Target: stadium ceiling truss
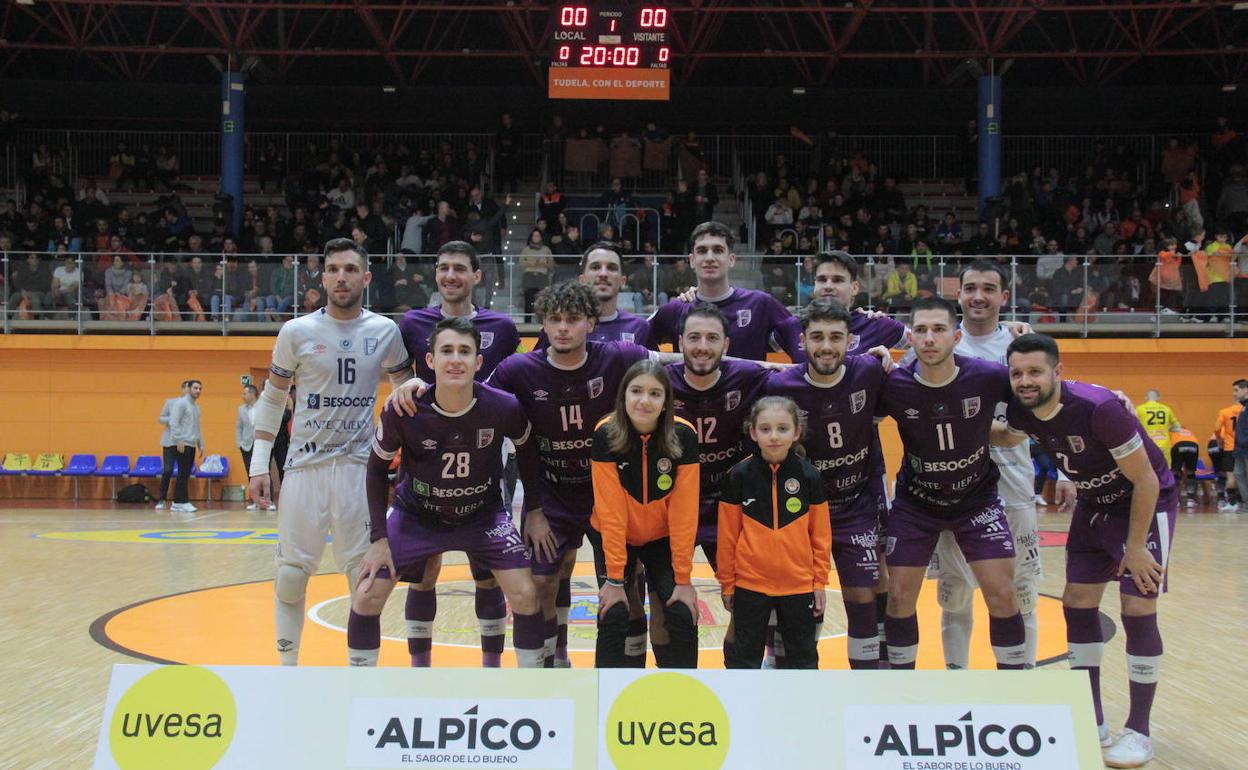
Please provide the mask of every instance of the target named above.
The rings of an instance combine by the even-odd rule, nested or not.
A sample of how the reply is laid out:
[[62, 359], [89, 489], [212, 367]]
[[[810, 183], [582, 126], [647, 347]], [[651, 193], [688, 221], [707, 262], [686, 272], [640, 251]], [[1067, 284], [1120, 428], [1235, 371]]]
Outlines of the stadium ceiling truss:
[[[1126, 0], [757, 0], [653, 0], [671, 10], [674, 82], [691, 86], [723, 86], [950, 85], [991, 66], [1031, 85], [1234, 84], [1248, 76], [1248, 2]], [[5, 0], [0, 17], [0, 78], [204, 82], [223, 66], [245, 66], [260, 81], [292, 85], [349, 84], [391, 86], [544, 84], [554, 9], [565, 3], [524, 0], [341, 0]]]

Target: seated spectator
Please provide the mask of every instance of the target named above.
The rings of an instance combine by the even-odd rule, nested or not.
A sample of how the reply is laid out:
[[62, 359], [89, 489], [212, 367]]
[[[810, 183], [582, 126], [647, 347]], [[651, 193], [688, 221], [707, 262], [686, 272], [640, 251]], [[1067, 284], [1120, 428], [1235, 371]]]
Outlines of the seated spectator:
[[50, 287], [49, 304], [52, 309], [65, 309], [67, 317], [77, 310], [78, 302], [79, 288], [82, 282], [82, 273], [76, 255], [63, 252], [59, 255], [63, 260], [62, 264], [54, 270]]
[[52, 271], [48, 263], [32, 252], [28, 254], [20, 266], [11, 269], [9, 303], [11, 309], [17, 311], [17, 317], [25, 320], [42, 318], [50, 306], [50, 294], [52, 286]]
[[550, 272], [553, 266], [552, 251], [542, 241], [541, 232], [535, 228], [531, 233], [528, 241], [520, 253], [520, 263], [523, 271], [522, 282], [525, 312], [530, 315], [533, 311], [533, 301], [538, 293], [550, 283]]
[[269, 281], [269, 293], [265, 300], [266, 320], [279, 322], [285, 319], [294, 303], [296, 275], [293, 254], [284, 254], [281, 264], [272, 271]]
[[141, 320], [147, 307], [147, 303], [150, 292], [149, 288], [145, 280], [143, 271], [132, 271], [126, 293], [128, 304], [125, 319], [134, 321]]
[[962, 244], [962, 228], [954, 212], [951, 211], [945, 214], [943, 221], [936, 229], [933, 240], [935, 241], [937, 248], [941, 253], [948, 254], [954, 253]]
[[304, 266], [298, 271], [297, 292], [300, 303], [301, 312], [305, 314], [314, 312], [326, 304], [322, 283], [322, 272], [320, 264], [320, 252], [311, 244], [306, 244], [305, 249]]
[[623, 188], [622, 178], [616, 177], [611, 180], [611, 188], [600, 195], [598, 205], [604, 212], [604, 222], [620, 229], [625, 216], [629, 214], [634, 205], [631, 193]]
[[331, 205], [343, 211], [350, 211], [354, 209], [356, 204], [355, 194], [351, 186], [351, 180], [347, 175], [342, 175], [337, 180], [336, 186], [325, 195]]
[[172, 259], [167, 259], [161, 263], [160, 269], [157, 275], [155, 288], [156, 294], [153, 300], [152, 313], [156, 321], [175, 321], [182, 320], [181, 311], [181, 306], [185, 301], [185, 281], [182, 276], [178, 263]]
[[180, 163], [177, 154], [171, 151], [165, 145], [160, 145], [157, 149], [154, 158], [155, 169], [154, 173], [157, 184], [165, 191], [172, 191], [180, 170]]
[[213, 270], [209, 269], [204, 263], [203, 256], [196, 255], [191, 258], [189, 268], [185, 276], [186, 282], [186, 293], [184, 302], [192, 320], [201, 321], [206, 320], [205, 306], [210, 304], [211, 299], [220, 281], [214, 282]]
[[116, 184], [116, 189], [121, 189], [127, 185], [134, 187], [134, 169], [136, 161], [134, 154], [130, 152], [125, 142], [118, 142], [116, 149], [109, 159], [108, 168], [108, 175]]
[[1077, 256], [1067, 256], [1064, 261], [1062, 267], [1054, 273], [1049, 283], [1049, 306], [1060, 313], [1059, 320], [1067, 320], [1066, 315], [1083, 306], [1085, 301], [1084, 286], [1084, 275]]
[[767, 233], [760, 233], [760, 241], [764, 238], [769, 239], [777, 233], [793, 224], [793, 210], [789, 205], [787, 198], [783, 195], [776, 195], [771, 204], [768, 208], [764, 218], [768, 228]]
[[126, 267], [126, 263], [120, 254], [115, 254], [113, 258], [112, 265], [105, 271], [103, 284], [105, 295], [100, 304], [100, 319], [113, 321], [126, 320], [130, 305], [130, 300], [128, 294], [132, 271]]
[[236, 314], [236, 320], [243, 321], [260, 321], [267, 306], [266, 297], [268, 288], [263, 281], [259, 263], [256, 259], [251, 259], [246, 262], [245, 268], [236, 269], [239, 297], [239, 308]]
[[429, 292], [427, 286], [426, 277], [420, 267], [414, 259], [409, 260], [408, 256], [400, 251], [394, 258], [390, 271], [394, 287], [394, 312], [404, 313], [409, 310], [425, 307], [429, 304]]
[[895, 265], [895, 270], [888, 275], [882, 298], [891, 310], [908, 310], [911, 305], [918, 295], [918, 283], [916, 275], [912, 272], [910, 264], [905, 261], [900, 261]]

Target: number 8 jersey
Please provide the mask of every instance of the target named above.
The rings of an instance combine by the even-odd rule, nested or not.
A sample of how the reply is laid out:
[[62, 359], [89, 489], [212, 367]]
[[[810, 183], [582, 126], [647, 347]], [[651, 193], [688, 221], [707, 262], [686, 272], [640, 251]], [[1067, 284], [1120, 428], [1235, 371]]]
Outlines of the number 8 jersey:
[[335, 459], [347, 459], [364, 463], [368, 461], [373, 435], [373, 419], [378, 385], [383, 374], [397, 373], [409, 368], [411, 363], [397, 326], [392, 320], [365, 310], [354, 320], [338, 320], [333, 318], [323, 309], [287, 322], [280, 329], [273, 353], [272, 373], [294, 379], [296, 387], [292, 429], [286, 470], [304, 468]]

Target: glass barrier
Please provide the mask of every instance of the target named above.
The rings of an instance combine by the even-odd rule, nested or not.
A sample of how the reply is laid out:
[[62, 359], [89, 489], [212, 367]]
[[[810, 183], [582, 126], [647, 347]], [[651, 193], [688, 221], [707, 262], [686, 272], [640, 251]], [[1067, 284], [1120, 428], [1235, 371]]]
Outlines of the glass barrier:
[[[320, 254], [169, 254], [38, 252], [4, 252], [0, 311], [4, 332], [272, 334], [283, 321], [324, 308], [327, 295]], [[960, 274], [978, 259], [1000, 266], [1006, 276], [1001, 316], [1065, 336], [1126, 335], [1236, 336], [1246, 332], [1243, 308], [1248, 304], [1248, 260], [1229, 255], [1193, 261], [1181, 255], [1049, 255], [870, 255], [859, 258], [855, 306], [906, 318], [915, 299], [933, 295], [960, 300]], [[472, 292], [475, 304], [510, 315], [519, 324], [534, 324], [533, 301], [544, 287], [579, 276], [580, 254], [552, 254], [543, 249], [523, 254], [481, 257], [481, 275]], [[365, 290], [364, 306], [397, 319], [409, 310], [441, 303], [434, 255], [396, 255], [370, 258], [371, 279]], [[696, 285], [696, 275], [684, 255], [628, 254], [624, 259], [618, 308], [644, 316]], [[729, 275], [734, 286], [765, 291], [794, 311], [809, 302], [816, 292], [816, 257], [812, 254], [767, 253], [739, 257]]]

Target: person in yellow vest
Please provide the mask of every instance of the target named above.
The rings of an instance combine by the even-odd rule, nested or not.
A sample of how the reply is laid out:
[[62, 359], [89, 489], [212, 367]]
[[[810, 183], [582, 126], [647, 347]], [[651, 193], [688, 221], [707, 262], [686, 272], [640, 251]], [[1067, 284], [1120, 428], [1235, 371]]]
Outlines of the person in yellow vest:
[[1170, 454], [1171, 444], [1170, 434], [1181, 427], [1171, 408], [1160, 401], [1160, 392], [1154, 388], [1147, 392], [1145, 401], [1135, 407], [1137, 416], [1150, 439], [1154, 441], [1168, 458]]

